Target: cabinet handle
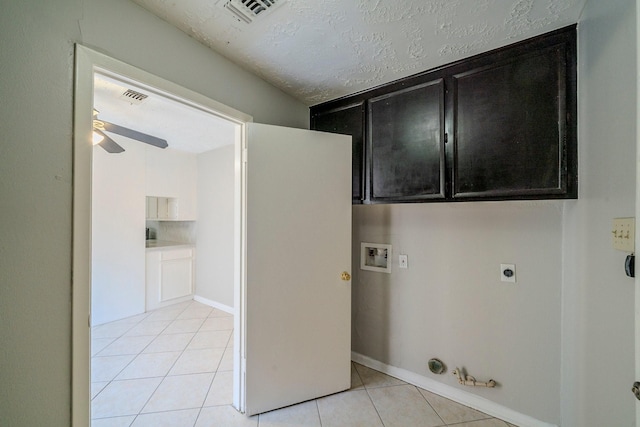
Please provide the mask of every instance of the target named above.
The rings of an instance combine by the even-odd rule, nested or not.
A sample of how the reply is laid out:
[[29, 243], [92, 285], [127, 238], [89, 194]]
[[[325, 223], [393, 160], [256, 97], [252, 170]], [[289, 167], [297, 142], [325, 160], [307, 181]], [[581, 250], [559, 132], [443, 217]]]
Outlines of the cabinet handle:
[[351, 279], [351, 275], [347, 272], [345, 271], [341, 273], [341, 279], [344, 281], [349, 281]]

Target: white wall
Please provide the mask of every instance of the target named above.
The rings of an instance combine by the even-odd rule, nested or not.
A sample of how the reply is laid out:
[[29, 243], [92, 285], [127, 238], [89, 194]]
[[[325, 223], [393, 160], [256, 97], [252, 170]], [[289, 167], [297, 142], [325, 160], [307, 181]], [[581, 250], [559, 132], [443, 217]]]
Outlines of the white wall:
[[[479, 395], [526, 415], [554, 424], [560, 423], [560, 321], [562, 266], [562, 201], [540, 202], [501, 202], [356, 206], [353, 210], [353, 309], [352, 342], [354, 351], [385, 363]], [[386, 274], [360, 270], [358, 256], [361, 241], [393, 244], [392, 274]], [[464, 368], [479, 381], [496, 380], [500, 386], [494, 389], [461, 387], [451, 373], [455, 367]], [[499, 278], [500, 263], [516, 263], [517, 284], [502, 283]], [[446, 375], [434, 375], [428, 370], [427, 361], [433, 357], [441, 358], [449, 369]], [[397, 254], [408, 254], [408, 270], [399, 270]]]
[[226, 146], [198, 155], [198, 226], [196, 272], [196, 295], [201, 297], [229, 307], [234, 307], [234, 185], [234, 169], [235, 161], [234, 144]]
[[123, 153], [113, 154], [108, 153], [99, 146], [93, 147], [92, 214], [92, 294], [91, 308], [92, 324], [97, 325], [142, 313], [145, 311], [145, 173], [145, 148], [142, 144], [121, 138], [114, 137], [125, 150]]
[[0, 365], [0, 412], [3, 424], [15, 426], [70, 426], [71, 347], [72, 137], [74, 43], [78, 42], [182, 85], [253, 116], [257, 122], [302, 127], [308, 126], [308, 109], [279, 90], [232, 64], [128, 0], [58, 0], [54, 1], [28, 0], [17, 1], [0, 0], [0, 99], [0, 214], [0, 309], [2, 354]]
[[170, 148], [160, 149], [146, 145], [146, 164], [145, 187], [147, 196], [168, 197], [178, 198], [178, 219], [182, 221], [191, 221], [197, 218], [197, 154], [179, 151]]
[[626, 277], [623, 269], [625, 254], [611, 248], [611, 220], [616, 217], [635, 216], [636, 160], [636, 67], [637, 45], [636, 2], [632, 0], [588, 0], [579, 25], [579, 199], [568, 207], [565, 217], [565, 250], [563, 302], [564, 319], [563, 324], [563, 427], [635, 426], [635, 399], [629, 391], [634, 379], [634, 280]]

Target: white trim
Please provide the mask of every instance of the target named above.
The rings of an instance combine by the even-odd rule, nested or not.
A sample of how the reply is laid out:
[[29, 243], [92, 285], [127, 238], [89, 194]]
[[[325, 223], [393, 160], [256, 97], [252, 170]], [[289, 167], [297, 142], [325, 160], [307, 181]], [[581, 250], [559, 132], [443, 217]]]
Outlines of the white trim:
[[90, 54], [76, 44], [74, 93], [73, 196], [72, 313], [72, 421], [72, 426], [77, 427], [90, 425], [90, 346], [91, 334], [90, 330], [91, 288], [91, 202], [92, 148], [88, 142], [91, 135], [91, 115], [93, 104], [93, 60]]
[[193, 300], [198, 302], [223, 311], [228, 313], [232, 315], [235, 315], [235, 309], [232, 307], [197, 295], [194, 295]]
[[523, 427], [558, 427], [554, 424], [550, 424], [536, 419], [503, 406], [484, 398], [468, 392], [439, 382], [407, 370], [389, 365], [353, 351], [351, 355], [353, 361], [368, 367], [402, 380], [406, 382], [454, 401], [510, 423]]
[[236, 129], [235, 141], [234, 204], [236, 211], [234, 218], [234, 245], [235, 249], [234, 264], [234, 305], [236, 312], [234, 319], [234, 350], [233, 406], [243, 414], [246, 409], [246, 262], [247, 250], [246, 246], [247, 226], [246, 214], [247, 200], [246, 194], [247, 162], [247, 125]]
[[[640, 269], [640, 263], [635, 269], [634, 288], [635, 286], [634, 310], [635, 326], [634, 330], [635, 350], [635, 377], [634, 381], [640, 381], [640, 275], [638, 272]], [[636, 1], [636, 42], [636, 83], [636, 124], [640, 119], [640, 34], [637, 30], [640, 26], [640, 2]], [[640, 128], [636, 127], [636, 182], [635, 193], [636, 197], [635, 210], [635, 217], [637, 222], [640, 217]], [[635, 399], [635, 414], [636, 426], [640, 426], [640, 400]], [[640, 227], [636, 227], [635, 232], [635, 241], [640, 243]]]
[[[241, 141], [245, 132], [246, 123], [253, 121], [253, 117], [181, 86], [76, 43], [75, 54], [73, 160], [73, 236], [72, 273], [72, 405], [71, 409], [72, 427], [86, 426], [90, 424], [90, 319], [91, 297], [91, 208], [92, 142], [91, 143], [94, 74], [98, 73], [124, 81], [129, 81], [140, 87], [225, 119], [236, 124], [236, 169], [241, 163]], [[235, 336], [234, 359], [234, 406], [240, 410], [240, 387], [244, 388], [240, 366], [244, 345], [242, 338], [242, 311], [238, 310], [238, 315], [234, 319], [234, 326], [238, 332]], [[243, 248], [243, 238], [240, 219], [236, 217], [235, 230], [237, 246], [234, 250], [236, 273], [234, 277], [234, 301], [242, 301], [241, 271]], [[236, 170], [236, 194], [234, 211], [242, 212], [240, 193], [242, 174]]]

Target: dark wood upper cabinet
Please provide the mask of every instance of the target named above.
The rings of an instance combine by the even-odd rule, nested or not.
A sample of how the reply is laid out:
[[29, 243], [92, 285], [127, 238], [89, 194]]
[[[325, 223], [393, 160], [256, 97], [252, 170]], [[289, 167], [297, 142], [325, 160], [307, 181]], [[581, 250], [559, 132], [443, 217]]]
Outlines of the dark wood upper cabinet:
[[398, 201], [413, 201], [445, 197], [444, 106], [444, 80], [438, 80], [421, 84], [369, 99], [368, 118], [367, 147], [369, 155], [370, 200], [375, 203], [387, 200]]
[[490, 61], [481, 60], [476, 64], [465, 64], [469, 69], [451, 76], [450, 104], [452, 108], [453, 133], [452, 198], [537, 198], [568, 197], [573, 189], [569, 182], [568, 155], [569, 117], [567, 107], [567, 44], [560, 41], [549, 46], [544, 46], [518, 54], [511, 52], [508, 58]]
[[311, 108], [312, 129], [351, 134], [354, 138], [354, 203], [377, 203], [577, 198], [577, 70], [576, 29], [574, 25], [569, 27], [425, 72]]
[[314, 130], [343, 134], [352, 136], [352, 195], [353, 203], [362, 203], [364, 196], [364, 183], [365, 179], [364, 174], [364, 115], [365, 111], [363, 101], [359, 103], [341, 106], [312, 114], [311, 119], [311, 128]]

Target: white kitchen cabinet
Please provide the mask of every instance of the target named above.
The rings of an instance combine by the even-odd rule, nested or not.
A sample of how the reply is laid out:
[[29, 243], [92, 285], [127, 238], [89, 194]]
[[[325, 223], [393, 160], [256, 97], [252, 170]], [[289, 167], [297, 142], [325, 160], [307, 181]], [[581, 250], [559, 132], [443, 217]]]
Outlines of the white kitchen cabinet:
[[147, 196], [146, 199], [146, 219], [157, 219], [158, 217], [158, 198], [156, 197]]
[[179, 220], [178, 211], [179, 213], [178, 198], [147, 196], [146, 199], [146, 220]]
[[146, 253], [146, 311], [166, 306], [178, 302], [191, 299], [193, 295], [195, 251], [194, 247], [181, 245], [182, 246], [170, 246], [148, 249]]
[[175, 201], [175, 216], [163, 217], [158, 215], [158, 219], [173, 220], [195, 220], [197, 215], [197, 158], [195, 154], [176, 151], [170, 149], [160, 150], [150, 146], [146, 152], [146, 195]]

